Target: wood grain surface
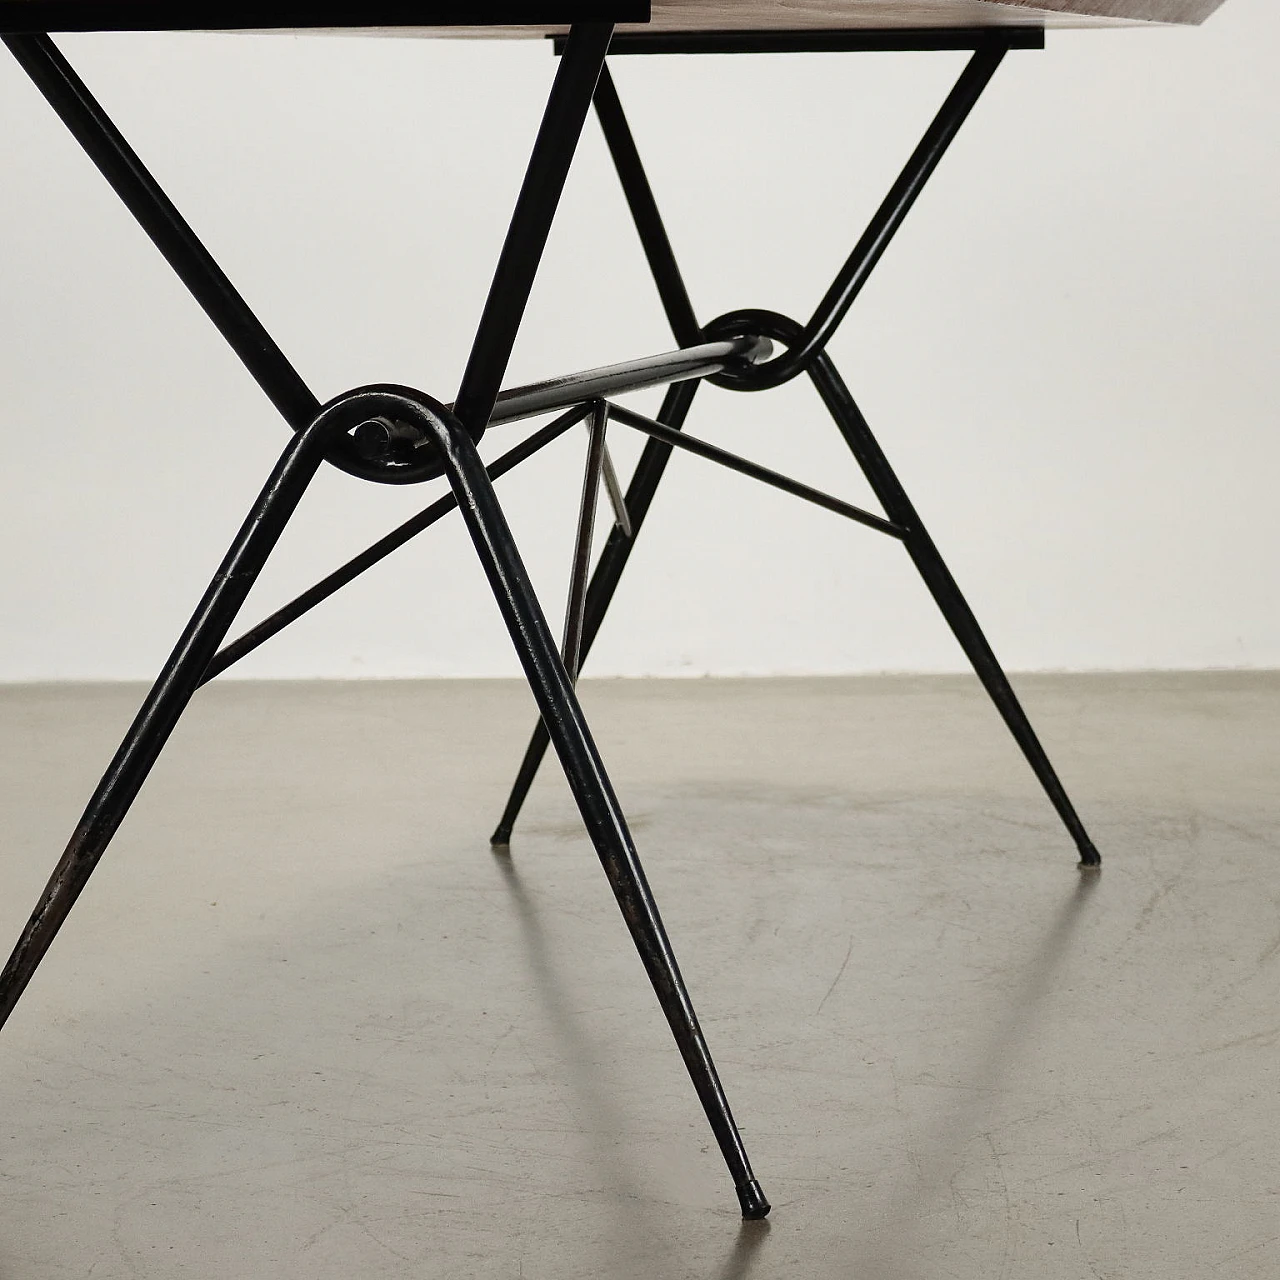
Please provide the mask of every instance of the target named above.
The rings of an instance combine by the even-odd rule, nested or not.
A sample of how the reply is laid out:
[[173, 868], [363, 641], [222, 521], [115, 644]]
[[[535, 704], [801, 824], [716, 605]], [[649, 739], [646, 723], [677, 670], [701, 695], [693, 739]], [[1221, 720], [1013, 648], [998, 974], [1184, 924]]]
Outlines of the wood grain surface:
[[[1225, 0], [652, 0], [651, 23], [622, 25], [618, 30], [661, 32], [884, 29], [989, 26], [1065, 27], [1203, 23]], [[54, 30], [115, 29], [121, 20], [111, 0], [0, 0], [0, 21], [6, 30]], [[519, 26], [381, 27], [386, 18], [374, 15], [353, 0], [348, 18], [345, 5], [317, 5], [325, 30], [356, 28], [368, 33], [406, 36], [533, 37], [565, 31], [565, 27]], [[133, 6], [125, 29], [183, 29], [183, 0], [146, 0]], [[238, 4], [230, 21], [216, 21], [218, 6], [206, 3], [191, 21], [194, 28], [241, 26], [243, 16], [254, 12], [253, 5]], [[274, 28], [281, 26], [278, 13], [262, 25]], [[292, 9], [287, 22], [295, 22], [306, 9]], [[405, 5], [392, 20], [398, 23], [400, 12], [413, 13], [412, 5]], [[92, 15], [100, 9], [104, 17], [100, 27]], [[302, 20], [299, 25], [315, 30], [318, 24]], [[263, 5], [264, 20], [272, 6]]]
[[[990, 26], [1090, 27], [1144, 24], [1199, 24], [1223, 4], [1221, 0], [938, 0], [653, 0], [651, 23], [646, 26], [621, 26], [626, 31], [826, 30]], [[494, 29], [450, 29], [453, 34], [495, 35]], [[539, 33], [526, 29], [504, 29], [502, 34], [523, 35]]]
[[1101, 19], [1172, 23], [1201, 23], [1223, 0], [1036, 0], [1013, 0], [1007, 4], [989, 0], [654, 0], [652, 27], [672, 30], [727, 29], [888, 27], [993, 25], [1030, 23], [1049, 25], [1065, 21], [1077, 26]]

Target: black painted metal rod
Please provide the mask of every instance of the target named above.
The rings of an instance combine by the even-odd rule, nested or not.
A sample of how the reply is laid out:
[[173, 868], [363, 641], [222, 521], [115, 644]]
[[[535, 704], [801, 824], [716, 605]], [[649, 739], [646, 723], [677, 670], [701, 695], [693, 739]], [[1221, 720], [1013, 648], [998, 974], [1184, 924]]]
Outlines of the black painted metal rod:
[[[449, 493], [430, 505], [220, 650], [210, 661], [200, 681], [201, 685], [210, 681], [405, 544], [457, 507], [456, 497]], [[590, 405], [580, 405], [533, 433], [524, 441], [499, 457], [488, 469], [490, 480], [500, 478], [584, 419], [590, 411]]]
[[584, 20], [645, 23], [650, 19], [648, 0], [471, 0], [421, 0], [409, 6], [401, 0], [185, 0], [179, 5], [170, 0], [0, 0], [0, 31], [236, 31], [255, 30], [395, 28], [399, 27], [514, 25], [559, 26]]
[[731, 1175], [745, 1218], [763, 1218], [771, 1208], [754, 1174], [620, 806], [593, 741], [572, 684], [520, 558], [504, 516], [467, 431], [460, 424], [443, 419], [421, 423], [437, 442], [464, 518], [592, 842], [665, 1015]]
[[825, 346], [852, 305], [1005, 56], [1008, 47], [1001, 45], [976, 51], [867, 228], [807, 324], [803, 342], [786, 357], [802, 365], [812, 352]]
[[[597, 115], [659, 295], [676, 339], [685, 344], [695, 343], [701, 331], [660, 213], [607, 65], [601, 71], [594, 98]], [[670, 444], [650, 437], [646, 442], [627, 491], [624, 504], [631, 528], [612, 528], [588, 588], [580, 663], [586, 659], [613, 598], [637, 536], [650, 507], [673, 450]], [[534, 728], [491, 842], [498, 849], [508, 845], [517, 819], [545, 755], [549, 741], [545, 724], [540, 721]], [[677, 431], [682, 427], [699, 382], [691, 381], [669, 387], [657, 420]], [[746, 358], [756, 364], [770, 355], [762, 347]]]
[[757, 390], [779, 385], [805, 369], [816, 353], [824, 348], [845, 317], [959, 131], [1004, 58], [1008, 47], [1001, 44], [975, 52], [900, 174], [805, 327], [802, 339], [753, 378], [751, 388]]
[[596, 513], [605, 460], [606, 436], [609, 414], [607, 402], [595, 401], [591, 406], [588, 443], [565, 617], [562, 657], [571, 682], [576, 683], [580, 668], [586, 594]]
[[455, 402], [454, 413], [477, 440], [491, 418], [535, 278], [606, 55], [613, 28], [610, 22], [577, 23], [571, 28], [564, 55], [560, 61]]
[[978, 622], [834, 364], [825, 352], [820, 352], [809, 366], [809, 376], [880, 502], [905, 531], [904, 546], [967, 657], [1079, 850], [1082, 868], [1097, 868], [1102, 861]]
[[831, 511], [864, 526], [898, 539], [906, 538], [907, 532], [900, 525], [708, 443], [672, 429], [624, 407], [610, 404], [611, 417], [673, 447], [687, 451], [784, 492]]
[[4, 42], [96, 166], [290, 426], [300, 432], [317, 416], [319, 402], [79, 77], [46, 35], [5, 35]]
[[611, 455], [606, 444], [602, 459], [602, 476], [614, 516], [614, 521], [625, 535], [631, 537], [633, 530], [623, 491], [613, 463]]
[[692, 304], [607, 64], [597, 84], [594, 101], [596, 113], [670, 326], [677, 341], [686, 347], [697, 342], [700, 331]]
[[0, 1027], [4, 1024], [105, 851], [200, 682], [200, 678], [323, 459], [329, 426], [321, 421], [292, 437], [90, 800], [0, 978]]
[[[607, 65], [601, 71], [594, 97], [595, 109], [665, 311], [677, 340], [685, 344], [687, 357], [700, 332], [688, 293]], [[587, 592], [579, 665], [589, 654], [671, 455], [671, 444], [649, 438], [624, 496], [631, 529], [612, 528]], [[495, 847], [505, 847], [550, 743], [545, 724], [539, 720], [531, 736], [501, 818], [490, 839]], [[682, 427], [698, 383], [690, 380], [679, 386], [670, 367], [663, 373], [670, 386], [657, 418], [678, 431]], [[738, 350], [733, 359], [757, 364], [768, 358], [771, 350], [762, 344]], [[518, 392], [501, 394], [492, 421], [504, 421], [502, 404]], [[621, 388], [598, 383], [592, 390], [599, 395], [620, 394]], [[690, 379], [711, 375], [711, 368], [687, 369]]]
[[734, 366], [760, 363], [771, 356], [773, 345], [769, 338], [752, 337], [704, 342], [674, 351], [614, 364], [510, 389], [499, 394], [489, 419], [489, 426], [505, 424], [587, 401], [670, 384], [712, 376]]
[[[673, 450], [668, 443], [648, 438], [624, 496], [632, 530], [628, 531], [616, 525], [611, 529], [587, 591], [579, 665], [585, 661], [598, 634]], [[513, 828], [550, 743], [545, 723], [540, 720], [533, 730], [502, 815], [490, 841], [499, 849], [509, 844]], [[658, 412], [658, 420], [675, 430], [682, 428], [699, 383], [695, 381], [671, 385]]]
[[1045, 29], [1031, 26], [1007, 27], [988, 26], [965, 28], [906, 28], [839, 30], [763, 30], [659, 32], [636, 31], [618, 32], [610, 46], [610, 55], [675, 55], [883, 52], [973, 51], [981, 48], [1044, 49]]

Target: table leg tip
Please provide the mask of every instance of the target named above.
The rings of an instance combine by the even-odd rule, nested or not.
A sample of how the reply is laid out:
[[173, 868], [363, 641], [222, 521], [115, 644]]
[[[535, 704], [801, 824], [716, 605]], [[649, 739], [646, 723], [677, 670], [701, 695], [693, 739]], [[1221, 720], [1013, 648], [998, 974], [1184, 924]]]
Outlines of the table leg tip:
[[745, 1220], [762, 1220], [769, 1214], [771, 1207], [758, 1181], [753, 1179], [737, 1187], [737, 1192], [742, 1210], [742, 1215]]

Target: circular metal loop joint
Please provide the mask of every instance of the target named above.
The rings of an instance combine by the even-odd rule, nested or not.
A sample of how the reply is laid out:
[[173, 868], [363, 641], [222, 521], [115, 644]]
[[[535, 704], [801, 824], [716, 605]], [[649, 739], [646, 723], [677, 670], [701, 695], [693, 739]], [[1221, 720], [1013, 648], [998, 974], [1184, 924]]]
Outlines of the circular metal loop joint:
[[394, 384], [376, 384], [346, 392], [323, 405], [315, 423], [324, 422], [329, 441], [325, 447], [325, 460], [347, 473], [379, 484], [414, 484], [439, 477], [446, 472], [439, 445], [441, 434], [451, 429], [463, 430], [448, 407], [415, 389]]
[[798, 322], [777, 312], [761, 309], [744, 309], [723, 315], [710, 322], [702, 331], [705, 340], [712, 341], [751, 337], [765, 337], [781, 343], [785, 349], [772, 359], [756, 364], [744, 361], [708, 379], [713, 384], [732, 390], [749, 392], [770, 389], [781, 385], [804, 371], [808, 362], [794, 360], [793, 350], [804, 341], [804, 329]]

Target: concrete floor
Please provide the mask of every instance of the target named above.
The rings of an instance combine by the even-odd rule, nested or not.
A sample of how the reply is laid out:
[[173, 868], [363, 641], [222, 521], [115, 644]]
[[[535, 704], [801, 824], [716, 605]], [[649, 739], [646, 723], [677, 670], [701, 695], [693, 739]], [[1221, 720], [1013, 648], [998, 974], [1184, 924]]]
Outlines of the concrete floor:
[[[1280, 675], [1023, 678], [1027, 706], [1108, 863], [1101, 877], [1080, 877], [1069, 841], [974, 683], [955, 679], [586, 683], [584, 694], [774, 1216], [746, 1227], [675, 1051], [558, 774], [545, 772], [506, 861], [485, 843], [531, 720], [528, 695], [510, 683], [223, 685], [202, 693], [0, 1041], [0, 1280], [73, 1277], [488, 1277], [737, 1280], [1266, 1277], [1280, 1275], [1280, 1096], [1277, 1092], [1280, 952]], [[134, 686], [0, 689], [0, 942], [8, 949], [140, 695]]]

